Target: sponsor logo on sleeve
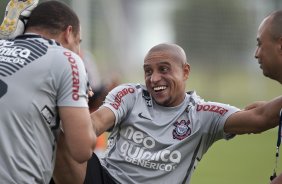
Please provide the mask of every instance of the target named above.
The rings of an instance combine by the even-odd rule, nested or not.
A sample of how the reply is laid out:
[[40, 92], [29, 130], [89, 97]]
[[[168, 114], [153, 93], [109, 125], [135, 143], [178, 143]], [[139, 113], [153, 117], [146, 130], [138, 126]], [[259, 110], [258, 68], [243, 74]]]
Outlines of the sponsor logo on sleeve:
[[68, 60], [71, 66], [72, 72], [72, 99], [76, 101], [80, 100], [79, 99], [79, 90], [80, 86], [79, 85], [80, 81], [79, 76], [79, 72], [77, 64], [75, 58], [72, 57], [72, 53], [70, 52], [64, 52], [64, 55], [68, 57]]
[[197, 107], [197, 109], [195, 110], [200, 111], [206, 111], [218, 113], [218, 114], [223, 115], [228, 112], [228, 110], [220, 106], [207, 104], [203, 105], [205, 104], [198, 104]]
[[135, 89], [131, 87], [127, 88], [125, 88], [119, 91], [116, 95], [113, 103], [111, 103], [109, 104], [117, 110], [120, 106], [122, 101], [122, 99], [123, 97], [129, 94], [131, 94], [135, 92]]

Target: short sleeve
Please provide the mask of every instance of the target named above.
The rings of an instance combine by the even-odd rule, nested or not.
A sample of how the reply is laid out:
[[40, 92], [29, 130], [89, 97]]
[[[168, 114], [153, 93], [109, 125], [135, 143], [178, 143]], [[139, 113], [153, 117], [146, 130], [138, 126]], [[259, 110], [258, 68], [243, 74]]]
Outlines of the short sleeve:
[[54, 83], [56, 83], [58, 93], [57, 98], [57, 105], [60, 106], [86, 107], [88, 107], [87, 98], [87, 82], [88, 80], [86, 72], [85, 67], [80, 57], [74, 53], [67, 50], [63, 50], [62, 52], [58, 54], [58, 58], [55, 58], [58, 60], [53, 68], [54, 72]]
[[105, 101], [103, 105], [104, 106], [110, 108], [113, 112], [115, 114], [116, 120], [115, 124], [120, 123], [122, 119], [123, 119], [130, 113], [132, 109], [135, 104], [137, 96], [137, 89], [135, 85], [127, 84], [123, 84], [125, 85], [120, 85], [115, 88], [111, 91], [109, 93], [106, 97]]
[[240, 109], [236, 108], [236, 107], [225, 104], [214, 102], [204, 102], [196, 105], [196, 110], [198, 114], [198, 117], [202, 118], [201, 119], [202, 125], [201, 125], [206, 136], [208, 141], [207, 141], [209, 146], [210, 145], [217, 140], [224, 138], [224, 139], [228, 139], [235, 136], [232, 134], [226, 134], [224, 131], [224, 126], [227, 119], [230, 115], [240, 110]]

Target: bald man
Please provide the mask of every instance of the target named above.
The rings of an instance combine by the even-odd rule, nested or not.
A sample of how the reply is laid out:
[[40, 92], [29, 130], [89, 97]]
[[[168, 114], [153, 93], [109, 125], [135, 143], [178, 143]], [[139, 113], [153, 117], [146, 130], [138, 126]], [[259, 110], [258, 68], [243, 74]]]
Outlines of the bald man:
[[257, 35], [257, 49], [255, 53], [255, 58], [257, 58], [264, 75], [281, 83], [282, 85], [282, 74], [281, 70], [282, 66], [282, 10], [280, 10], [272, 13], [263, 20], [259, 27]]
[[[183, 183], [188, 184], [195, 167], [212, 144], [219, 139], [231, 139], [235, 134], [258, 133], [276, 126], [279, 120], [278, 112], [282, 106], [282, 98], [277, 98], [265, 104], [247, 111], [241, 111], [237, 108], [229, 105], [215, 102], [206, 102], [194, 92], [186, 92], [186, 83], [189, 77], [190, 69], [184, 50], [179, 46], [175, 44], [162, 43], [149, 50], [144, 60], [144, 67], [145, 85], [137, 84], [124, 84], [116, 87], [108, 94], [103, 105], [91, 115], [97, 135], [111, 129], [108, 148], [104, 157], [99, 159], [95, 154], [87, 163], [78, 166], [72, 162], [59, 150], [57, 164], [55, 179], [63, 181], [70, 178], [73, 182], [75, 177], [80, 178], [77, 182], [90, 184], [135, 183], [162, 183], [174, 184]], [[72, 173], [70, 177], [62, 175], [65, 173]], [[60, 170], [64, 167], [65, 171]], [[68, 169], [72, 171], [65, 172]]]
[[[257, 58], [259, 64], [265, 76], [277, 81], [282, 85], [282, 71], [281, 73], [282, 65], [282, 10], [273, 12], [263, 20], [258, 29], [257, 38], [257, 48], [255, 54], [255, 58]], [[281, 174], [270, 183], [272, 184], [282, 184], [282, 174]]]

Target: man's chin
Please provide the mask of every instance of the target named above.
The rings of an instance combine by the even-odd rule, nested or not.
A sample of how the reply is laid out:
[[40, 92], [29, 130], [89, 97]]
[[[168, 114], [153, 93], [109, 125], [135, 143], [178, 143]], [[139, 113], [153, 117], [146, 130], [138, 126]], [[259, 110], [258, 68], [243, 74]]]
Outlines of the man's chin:
[[156, 99], [158, 100], [154, 99], [155, 103], [161, 106], [169, 106], [168, 101], [165, 99], [160, 100], [162, 99]]
[[263, 70], [263, 74], [266, 78], [267, 77], [271, 79], [274, 79], [274, 77], [270, 75], [269, 74], [269, 73]]
[[161, 105], [163, 105], [164, 101], [159, 98], [157, 98], [153, 96], [153, 100], [154, 100], [156, 104]]

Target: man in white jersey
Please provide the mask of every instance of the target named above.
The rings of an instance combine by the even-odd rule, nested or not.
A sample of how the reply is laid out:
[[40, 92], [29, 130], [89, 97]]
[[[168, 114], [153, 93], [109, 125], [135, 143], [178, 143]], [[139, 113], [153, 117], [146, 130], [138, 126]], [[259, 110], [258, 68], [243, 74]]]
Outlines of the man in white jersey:
[[78, 55], [80, 47], [80, 24], [77, 15], [66, 5], [58, 1], [47, 1], [40, 4], [32, 11], [24, 34], [13, 39], [11, 35], [19, 29], [17, 25], [22, 22], [22, 14], [39, 1], [25, 0], [11, 0], [7, 7], [7, 13], [0, 30], [0, 38], [12, 38], [7, 40], [0, 40], [0, 148], [0, 183], [28, 184], [35, 183], [49, 183], [53, 173], [58, 134], [61, 126], [64, 132], [59, 135], [65, 140], [65, 147], [69, 152], [72, 159], [79, 163], [87, 161], [91, 156], [94, 149], [96, 137], [92, 125], [87, 103], [87, 77], [83, 63]]
[[[255, 53], [255, 58], [257, 58], [264, 75], [279, 82], [282, 85], [282, 71], [281, 73], [282, 65], [282, 10], [278, 11], [274, 11], [263, 20], [258, 29], [257, 38], [257, 49]], [[272, 184], [282, 184], [282, 174], [281, 174], [270, 183]], [[275, 177], [276, 173], [272, 176]]]
[[65, 150], [58, 150], [58, 158], [54, 174], [57, 184], [64, 183], [70, 183], [75, 179], [80, 178], [79, 183], [95, 184], [130, 183], [155, 183], [168, 184], [189, 183], [191, 176], [196, 165], [212, 144], [219, 139], [228, 139], [237, 134], [258, 133], [276, 126], [279, 119], [278, 112], [282, 106], [282, 96], [262, 105], [254, 105], [246, 111], [241, 111], [235, 107], [220, 103], [203, 101], [195, 92], [185, 92], [186, 84], [190, 71], [190, 66], [187, 61], [184, 50], [176, 44], [163, 43], [155, 46], [149, 51], [144, 60], [144, 70], [146, 86], [139, 84], [124, 84], [113, 89], [107, 96], [103, 105], [91, 115], [94, 122], [94, 128], [97, 135], [111, 129], [108, 148], [104, 157], [99, 160], [95, 154], [87, 163], [80, 165], [71, 160]]

